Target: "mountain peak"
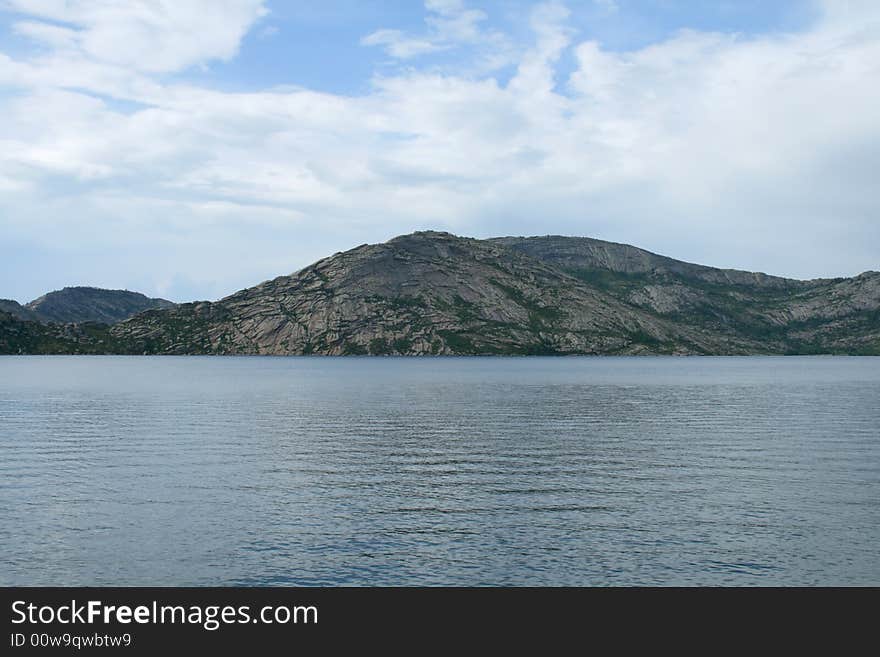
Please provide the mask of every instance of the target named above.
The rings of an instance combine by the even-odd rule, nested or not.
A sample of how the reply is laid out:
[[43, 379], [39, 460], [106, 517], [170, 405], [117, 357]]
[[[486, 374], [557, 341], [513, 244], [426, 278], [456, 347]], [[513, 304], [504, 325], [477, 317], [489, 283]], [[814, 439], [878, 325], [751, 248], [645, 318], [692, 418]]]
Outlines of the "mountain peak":
[[462, 241], [470, 239], [455, 235], [449, 232], [429, 230], [423, 230], [397, 236], [387, 241], [385, 244], [397, 246], [412, 243], [437, 242], [443, 242]]

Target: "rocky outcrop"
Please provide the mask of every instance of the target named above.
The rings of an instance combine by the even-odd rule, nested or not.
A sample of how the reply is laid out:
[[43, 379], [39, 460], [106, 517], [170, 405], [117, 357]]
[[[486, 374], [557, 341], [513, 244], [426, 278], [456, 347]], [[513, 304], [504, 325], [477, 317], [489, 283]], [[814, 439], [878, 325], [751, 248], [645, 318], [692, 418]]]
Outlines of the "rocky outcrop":
[[880, 307], [880, 273], [868, 272], [852, 278], [796, 280], [743, 271], [715, 268], [678, 261], [630, 246], [586, 238], [549, 236], [527, 238], [515, 237], [499, 238], [492, 241], [555, 266], [627, 303], [679, 323], [685, 322], [713, 333], [758, 342], [772, 350], [784, 353], [880, 353], [877, 312]]

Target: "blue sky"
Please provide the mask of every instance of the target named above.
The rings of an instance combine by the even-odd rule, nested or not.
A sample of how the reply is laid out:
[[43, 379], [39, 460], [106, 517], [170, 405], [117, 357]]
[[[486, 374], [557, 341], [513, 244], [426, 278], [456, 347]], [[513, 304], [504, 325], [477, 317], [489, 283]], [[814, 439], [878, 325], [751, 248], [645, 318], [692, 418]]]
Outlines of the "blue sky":
[[[426, 31], [424, 3], [414, 0], [298, 0], [265, 2], [266, 12], [242, 38], [239, 54], [229, 61], [215, 61], [199, 69], [184, 71], [179, 77], [230, 89], [257, 89], [275, 85], [299, 85], [336, 93], [364, 93], [374, 72], [396, 64], [378, 49], [361, 46], [361, 38], [381, 29], [395, 29], [414, 34]], [[747, 35], [804, 29], [819, 15], [815, 4], [798, 0], [730, 0], [724, 3], [689, 0], [616, 0], [612, 2], [581, 1], [568, 3], [571, 27], [580, 39], [596, 39], [608, 50], [631, 50], [665, 39], [683, 29], [737, 33]], [[512, 0], [470, 3], [487, 14], [484, 23], [525, 42], [532, 38], [526, 20], [531, 3]], [[31, 54], [41, 46], [15, 32], [13, 24], [28, 14], [8, 6], [0, 11], [4, 30], [0, 44], [6, 53]], [[467, 58], [468, 52], [458, 51], [420, 57], [419, 65], [442, 65]]]
[[[337, 2], [302, 0], [295, 2], [266, 2], [269, 13], [245, 36], [239, 56], [228, 62], [218, 62], [200, 71], [187, 73], [188, 79], [228, 89], [252, 90], [274, 85], [298, 85], [331, 93], [358, 94], [368, 92], [372, 75], [395, 71], [401, 63], [378, 48], [363, 47], [360, 39], [381, 29], [393, 29], [416, 35], [426, 33], [425, 6], [419, 1], [348, 0]], [[612, 3], [569, 2], [570, 24], [579, 39], [596, 39], [608, 50], [633, 50], [665, 39], [683, 29], [718, 31], [748, 35], [804, 29], [817, 15], [815, 4], [786, 0], [744, 0], [721, 2], [666, 0], [622, 0]], [[529, 3], [506, 0], [470, 4], [486, 13], [484, 24], [526, 44], [533, 37], [528, 27]], [[406, 63], [420, 67], [452, 67], [466, 63], [474, 48], [456, 48], [445, 51], [425, 54]]]
[[78, 284], [134, 289], [179, 301], [215, 297], [301, 267], [331, 252], [430, 227], [478, 237], [505, 234], [576, 234], [626, 242], [691, 261], [800, 277], [848, 275], [880, 267], [880, 205], [873, 173], [880, 164], [880, 4], [867, 0], [788, 1], [582, 0], [578, 2], [311, 0], [202, 0], [106, 2], [79, 0], [2, 0], [0, 9], [0, 231], [0, 296], [27, 301], [51, 289]]

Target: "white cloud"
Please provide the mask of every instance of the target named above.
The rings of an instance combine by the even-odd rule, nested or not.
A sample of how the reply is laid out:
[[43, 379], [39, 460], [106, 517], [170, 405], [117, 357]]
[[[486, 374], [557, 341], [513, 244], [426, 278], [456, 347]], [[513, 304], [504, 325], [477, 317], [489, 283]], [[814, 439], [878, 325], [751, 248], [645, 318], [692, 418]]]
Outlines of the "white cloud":
[[438, 39], [426, 38], [409, 38], [401, 30], [380, 29], [361, 39], [361, 45], [372, 46], [384, 46], [390, 56], [400, 59], [408, 59], [415, 56], [448, 48], [448, 44]]
[[361, 40], [361, 44], [367, 46], [382, 46], [390, 57], [404, 60], [429, 53], [448, 50], [461, 45], [478, 45], [495, 50], [493, 60], [497, 60], [507, 46], [505, 38], [496, 31], [482, 29], [481, 25], [489, 16], [482, 10], [467, 8], [462, 0], [426, 0], [424, 4], [427, 14], [425, 20], [428, 30], [423, 34], [414, 36], [397, 29], [380, 29], [366, 36]]
[[76, 30], [43, 22], [35, 21], [18, 21], [13, 26], [13, 30], [18, 34], [29, 38], [35, 41], [54, 48], [72, 49], [77, 46], [78, 34]]
[[[0, 54], [0, 83], [16, 91], [0, 98], [4, 119], [0, 126], [0, 258], [11, 248], [60, 263], [55, 286], [78, 283], [126, 285], [179, 298], [216, 295], [298, 267], [333, 251], [420, 228], [447, 228], [467, 235], [582, 233], [632, 243], [692, 260], [801, 276], [848, 274], [879, 266], [880, 206], [874, 173], [880, 168], [880, 27], [875, 3], [830, 4], [823, 18], [806, 32], [752, 37], [688, 31], [632, 52], [608, 52], [597, 42], [576, 42], [565, 7], [557, 3], [538, 5], [531, 14], [532, 41], [519, 47], [513, 78], [409, 70], [376, 78], [368, 94], [345, 96], [298, 88], [236, 94], [169, 81], [157, 72], [233, 54], [239, 43], [226, 32], [197, 49], [181, 48], [161, 66], [134, 64], [107, 45], [100, 57], [83, 45], [95, 22], [73, 11], [102, 13], [74, 2], [34, 4], [16, 29], [40, 41], [46, 50], [26, 59]], [[176, 11], [176, 22], [153, 24], [152, 44], [172, 43], [198, 32], [189, 18], [200, 6], [196, 2]], [[432, 20], [457, 21], [465, 9], [460, 2], [434, 2], [429, 5]], [[239, 39], [261, 10], [252, 3], [231, 9]], [[558, 61], [568, 52], [574, 56], [575, 72], [560, 78]], [[30, 26], [36, 17], [65, 21], [59, 30]], [[463, 39], [480, 20], [445, 29]], [[44, 290], [35, 288], [19, 295], [25, 300]], [[20, 284], [46, 287], [44, 278]]]
[[569, 45], [573, 31], [565, 24], [571, 12], [564, 6], [556, 1], [537, 5], [531, 13], [530, 24], [536, 36], [536, 41], [534, 47], [526, 51], [519, 63], [517, 73], [510, 85], [511, 92], [535, 102], [550, 102], [559, 107], [555, 100], [564, 100], [560, 98], [551, 98], [555, 84], [555, 65], [563, 52]]
[[[153, 72], [177, 71], [212, 59], [229, 59], [237, 53], [241, 39], [259, 17], [266, 13], [262, 0], [128, 0], [124, 2], [104, 0], [6, 0], [11, 9], [40, 20], [20, 21], [14, 25], [15, 30], [47, 45], [63, 49], [67, 55], [138, 71]], [[73, 27], [62, 27], [52, 24], [59, 22]]]

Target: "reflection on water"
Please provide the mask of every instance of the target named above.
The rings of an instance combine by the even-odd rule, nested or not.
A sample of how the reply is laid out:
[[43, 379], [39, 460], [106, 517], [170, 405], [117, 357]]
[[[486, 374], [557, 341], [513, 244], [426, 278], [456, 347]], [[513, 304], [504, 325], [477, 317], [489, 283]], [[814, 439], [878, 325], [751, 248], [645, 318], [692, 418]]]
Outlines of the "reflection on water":
[[880, 584], [880, 358], [352, 358], [0, 357], [0, 583], [23, 585], [329, 585]]

